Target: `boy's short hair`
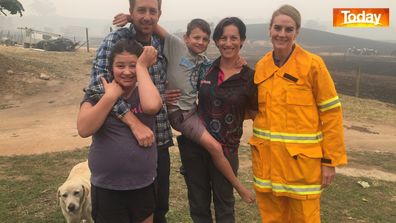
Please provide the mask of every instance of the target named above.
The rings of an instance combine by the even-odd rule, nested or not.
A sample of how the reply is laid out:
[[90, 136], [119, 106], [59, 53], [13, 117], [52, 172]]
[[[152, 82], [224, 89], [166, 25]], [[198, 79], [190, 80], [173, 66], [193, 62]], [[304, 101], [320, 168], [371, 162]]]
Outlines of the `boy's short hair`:
[[186, 34], [188, 37], [191, 33], [193, 29], [198, 28], [202, 30], [204, 32], [208, 34], [209, 37], [211, 33], [211, 31], [210, 26], [208, 22], [202, 19], [197, 18], [192, 20], [188, 23], [187, 28]]
[[[129, 0], [130, 8], [133, 9], [135, 5], [136, 1], [137, 0]], [[158, 2], [158, 9], [161, 11], [162, 0], [157, 0]]]
[[143, 46], [135, 40], [133, 39], [121, 39], [116, 43], [111, 52], [108, 59], [109, 62], [110, 70], [112, 70], [115, 57], [117, 57], [115, 56], [124, 52], [130, 53], [131, 55], [135, 55], [138, 57], [142, 54], [143, 50]]
[[245, 40], [246, 38], [246, 26], [243, 22], [242, 20], [237, 17], [227, 17], [223, 19], [216, 25], [213, 35], [213, 40], [216, 42], [220, 39], [223, 34], [224, 30], [225, 27], [231, 25], [237, 26], [241, 40]]

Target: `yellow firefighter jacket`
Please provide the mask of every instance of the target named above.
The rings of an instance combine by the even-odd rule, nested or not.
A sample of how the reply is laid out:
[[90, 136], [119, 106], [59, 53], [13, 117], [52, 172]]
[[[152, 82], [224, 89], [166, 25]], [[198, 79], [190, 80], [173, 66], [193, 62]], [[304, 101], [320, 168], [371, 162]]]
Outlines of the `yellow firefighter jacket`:
[[299, 199], [308, 199], [319, 198], [321, 191], [321, 165], [336, 166], [347, 163], [344, 140], [341, 105], [331, 77], [323, 61], [320, 57], [305, 50], [296, 44], [294, 50], [285, 64], [281, 67], [275, 66], [271, 51], [267, 54], [257, 63], [254, 81], [258, 86], [258, 96], [259, 110], [253, 124], [253, 135], [249, 142], [252, 148], [252, 158], [255, 190], [262, 192], [272, 192], [278, 196], [287, 196]]

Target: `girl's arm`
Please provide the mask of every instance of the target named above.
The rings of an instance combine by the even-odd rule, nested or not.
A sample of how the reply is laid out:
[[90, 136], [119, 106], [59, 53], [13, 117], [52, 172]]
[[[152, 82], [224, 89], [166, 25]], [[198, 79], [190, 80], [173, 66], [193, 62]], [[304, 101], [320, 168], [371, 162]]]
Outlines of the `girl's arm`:
[[131, 18], [129, 14], [120, 13], [116, 15], [115, 15], [112, 22], [114, 26], [122, 27], [126, 25], [126, 24], [131, 22]]
[[154, 47], [150, 46], [145, 46], [142, 55], [138, 59], [136, 66], [136, 71], [140, 101], [142, 108], [144, 113], [153, 115], [157, 113], [161, 109], [162, 105], [162, 100], [160, 94], [158, 90], [152, 81], [148, 71], [148, 67], [155, 63], [157, 55], [157, 51]]
[[102, 126], [108, 115], [111, 111], [113, 106], [117, 100], [123, 92], [121, 86], [114, 81], [109, 84], [102, 76], [101, 78], [105, 91], [103, 97], [94, 105], [88, 102], [85, 102], [81, 105], [77, 121], [77, 129], [80, 136], [84, 138], [88, 137], [92, 135]]

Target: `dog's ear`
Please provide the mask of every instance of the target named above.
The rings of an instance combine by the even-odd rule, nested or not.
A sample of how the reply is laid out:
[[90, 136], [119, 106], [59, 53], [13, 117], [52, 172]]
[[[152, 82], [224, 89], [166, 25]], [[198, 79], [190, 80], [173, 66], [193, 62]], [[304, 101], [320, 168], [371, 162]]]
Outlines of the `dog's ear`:
[[81, 206], [85, 206], [84, 205], [86, 201], [86, 199], [88, 195], [88, 188], [87, 188], [83, 185], [81, 185], [83, 190], [82, 189], [82, 194], [80, 204]]
[[56, 201], [57, 205], [60, 205], [60, 186], [57, 191], [57, 200], [56, 198], [57, 202]]

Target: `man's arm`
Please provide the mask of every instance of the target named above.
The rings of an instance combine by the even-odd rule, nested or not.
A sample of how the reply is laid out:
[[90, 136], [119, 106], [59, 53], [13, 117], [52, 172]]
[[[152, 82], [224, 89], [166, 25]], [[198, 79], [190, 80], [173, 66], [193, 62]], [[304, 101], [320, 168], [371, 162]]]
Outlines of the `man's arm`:
[[140, 146], [148, 147], [152, 145], [155, 139], [153, 131], [139, 120], [131, 111], [129, 111], [120, 119], [126, 124], [127, 124], [130, 129], [132, 133], [136, 138]]

